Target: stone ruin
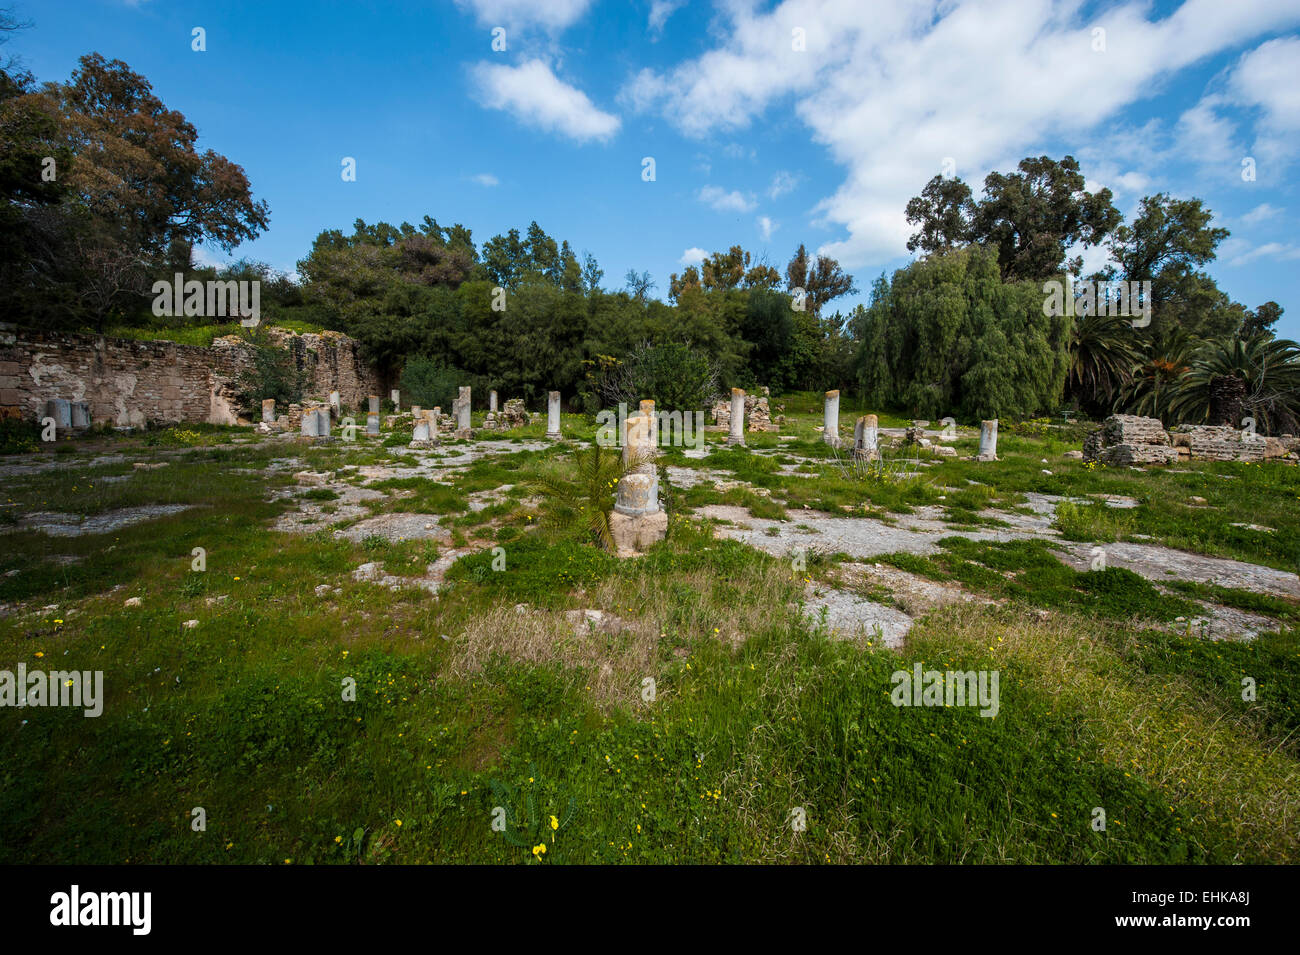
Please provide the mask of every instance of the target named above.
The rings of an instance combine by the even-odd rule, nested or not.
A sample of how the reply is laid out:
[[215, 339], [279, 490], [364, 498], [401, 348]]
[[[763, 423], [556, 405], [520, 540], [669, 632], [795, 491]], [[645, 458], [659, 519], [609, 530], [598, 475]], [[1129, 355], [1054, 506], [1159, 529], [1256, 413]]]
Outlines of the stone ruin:
[[1091, 433], [1085, 438], [1083, 450], [1084, 460], [1114, 466], [1176, 463], [1179, 457], [1160, 419], [1130, 415], [1112, 415], [1105, 420], [1101, 428]]
[[502, 431], [524, 426], [530, 423], [531, 417], [525, 408], [523, 398], [513, 398], [506, 401], [500, 410], [489, 410], [483, 426], [487, 430], [495, 430]]
[[1102, 427], [1086, 436], [1083, 449], [1083, 460], [1114, 466], [1178, 463], [1191, 460], [1256, 462], [1273, 458], [1296, 463], [1300, 440], [1293, 436], [1267, 437], [1227, 426], [1185, 425], [1166, 430], [1159, 419], [1129, 415], [1112, 415], [1103, 422]]
[[668, 523], [667, 513], [661, 508], [658, 497], [658, 479], [655, 461], [657, 453], [658, 423], [653, 400], [642, 400], [638, 413], [627, 418], [624, 425], [622, 457], [629, 470], [618, 483], [614, 508], [608, 517], [617, 557], [635, 556], [654, 543], [666, 538]]
[[[772, 417], [769, 404], [770, 390], [765, 386], [758, 395], [744, 394], [744, 414], [747, 424], [747, 430], [751, 432], [778, 432], [784, 423], [784, 416]], [[719, 431], [729, 431], [731, 420], [731, 399], [724, 397], [716, 400], [711, 410], [711, 415], [715, 423], [714, 428]]]

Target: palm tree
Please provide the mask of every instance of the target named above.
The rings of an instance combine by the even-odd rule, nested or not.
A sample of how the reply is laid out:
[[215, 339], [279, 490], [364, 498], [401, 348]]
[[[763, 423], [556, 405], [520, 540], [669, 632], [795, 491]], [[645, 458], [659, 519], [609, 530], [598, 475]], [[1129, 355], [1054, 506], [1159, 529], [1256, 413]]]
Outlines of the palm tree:
[[1067, 375], [1067, 391], [1083, 406], [1093, 411], [1108, 410], [1113, 406], [1121, 389], [1129, 383], [1133, 370], [1142, 360], [1135, 343], [1130, 319], [1116, 315], [1088, 314], [1075, 321], [1069, 344], [1069, 367]]
[[1128, 384], [1120, 393], [1115, 407], [1125, 413], [1164, 419], [1170, 418], [1170, 404], [1178, 379], [1189, 370], [1189, 356], [1197, 343], [1182, 329], [1175, 326], [1160, 337], [1148, 339], [1141, 351], [1141, 356]]
[[1193, 355], [1190, 369], [1178, 380], [1169, 410], [1176, 419], [1193, 423], [1228, 424], [1238, 428], [1246, 415], [1254, 418], [1256, 430], [1263, 433], [1295, 432], [1300, 425], [1300, 346], [1294, 341], [1258, 335], [1253, 337], [1206, 341]]
[[615, 548], [609, 520], [618, 483], [629, 470], [619, 451], [605, 449], [594, 443], [588, 448], [574, 453], [575, 472], [571, 480], [551, 475], [540, 475], [530, 483], [546, 496], [547, 516], [551, 523], [562, 526], [579, 527], [589, 534], [607, 550], [612, 552]]

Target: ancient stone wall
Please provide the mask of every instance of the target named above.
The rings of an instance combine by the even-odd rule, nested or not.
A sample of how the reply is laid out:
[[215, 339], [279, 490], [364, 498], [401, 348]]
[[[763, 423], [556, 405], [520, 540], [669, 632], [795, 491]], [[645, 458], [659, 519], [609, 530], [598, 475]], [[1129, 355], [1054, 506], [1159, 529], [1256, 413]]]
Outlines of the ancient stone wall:
[[1104, 421], [1102, 427], [1092, 432], [1084, 439], [1083, 460], [1115, 465], [1167, 464], [1183, 460], [1234, 461], [1258, 462], [1267, 458], [1295, 461], [1294, 438], [1267, 438], [1226, 426], [1183, 426], [1166, 432], [1159, 419], [1113, 414]]
[[1226, 426], [1196, 425], [1178, 429], [1172, 436], [1176, 446], [1189, 448], [1191, 459], [1218, 461], [1241, 461], [1256, 462], [1264, 459], [1267, 443], [1265, 437]]
[[[185, 422], [235, 423], [237, 419], [236, 381], [253, 363], [254, 350], [235, 336], [217, 339], [210, 348], [159, 341], [144, 341], [92, 335], [35, 332], [0, 325], [0, 413], [37, 421], [44, 414], [47, 400], [60, 398], [89, 404], [93, 424], [107, 423], [119, 427]], [[324, 396], [336, 389], [345, 405], [363, 407], [367, 395], [381, 393], [378, 375], [360, 359], [356, 341], [334, 332], [300, 335], [270, 328], [269, 338], [289, 350], [297, 367], [306, 374], [308, 396]]]

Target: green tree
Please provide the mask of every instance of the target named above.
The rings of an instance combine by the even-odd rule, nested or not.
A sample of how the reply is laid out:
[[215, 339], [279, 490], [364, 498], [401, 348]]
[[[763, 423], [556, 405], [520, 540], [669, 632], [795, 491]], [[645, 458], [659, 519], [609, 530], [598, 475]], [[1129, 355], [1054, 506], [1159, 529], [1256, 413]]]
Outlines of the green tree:
[[1193, 354], [1189, 370], [1178, 379], [1169, 409], [1177, 421], [1241, 427], [1246, 416], [1254, 418], [1256, 430], [1261, 433], [1295, 433], [1300, 426], [1300, 346], [1295, 341], [1258, 336], [1250, 339], [1209, 340], [1201, 344]]
[[1275, 332], [1274, 327], [1284, 313], [1284, 309], [1274, 301], [1269, 301], [1261, 305], [1253, 311], [1247, 312], [1239, 333], [1239, 337], [1247, 339], [1259, 336], [1272, 337]]
[[926, 254], [951, 250], [973, 241], [972, 222], [975, 208], [970, 187], [960, 179], [936, 176], [927, 183], [919, 197], [912, 198], [906, 206], [905, 215], [909, 223], [921, 227], [909, 240], [906, 246], [909, 252], [919, 249]]
[[403, 367], [399, 381], [400, 392], [407, 403], [429, 408], [440, 407], [450, 413], [452, 401], [458, 397], [458, 388], [465, 383], [465, 373], [442, 362], [419, 356], [408, 359]]
[[68, 82], [35, 87], [28, 75], [0, 75], [0, 225], [0, 311], [45, 327], [75, 326], [89, 322], [102, 330], [114, 316], [141, 312], [146, 308], [150, 274], [190, 268], [193, 245], [206, 241], [228, 250], [267, 228], [268, 206], [254, 198], [242, 168], [212, 150], [198, 151], [196, 130], [179, 111], [166, 108], [146, 79], [121, 62], [92, 53], [82, 57]]
[[1215, 259], [1217, 246], [1230, 235], [1227, 229], [1212, 227], [1213, 214], [1197, 198], [1180, 200], [1163, 193], [1144, 197], [1133, 223], [1118, 226], [1107, 244], [1114, 264], [1095, 277], [1105, 279], [1119, 278], [1132, 282], [1151, 282], [1153, 320], [1147, 334], [1161, 336], [1176, 326], [1191, 335], [1204, 337], [1229, 335], [1241, 327], [1246, 317], [1245, 308], [1231, 301], [1202, 269]]
[[1129, 382], [1134, 368], [1141, 360], [1130, 319], [1121, 316], [1089, 314], [1076, 318], [1071, 331], [1069, 349], [1069, 366], [1066, 385], [1067, 394], [1081, 407], [1094, 414], [1109, 413], [1122, 390]]
[[788, 263], [786, 271], [786, 289], [792, 294], [798, 295], [798, 290], [803, 289], [805, 307], [815, 316], [819, 316], [824, 305], [834, 299], [857, 291], [852, 276], [844, 273], [836, 259], [821, 255], [811, 259], [802, 242]]
[[874, 285], [872, 303], [854, 319], [855, 335], [860, 344], [856, 361], [857, 375], [867, 401], [882, 407], [900, 406], [925, 418], [951, 414], [966, 418], [1023, 417], [1052, 410], [1060, 401], [1068, 368], [1069, 316], [1044, 316], [1041, 290], [1032, 282], [1002, 282], [994, 250], [973, 246], [946, 253], [937, 253], [895, 272], [892, 281], [882, 278]]
[[1077, 242], [1089, 247], [1101, 243], [1122, 221], [1108, 188], [1091, 194], [1084, 189], [1085, 180], [1074, 157], [1068, 155], [1059, 161], [1044, 156], [1022, 159], [1015, 174], [992, 172], [984, 179], [984, 197], [974, 209], [972, 229], [977, 241], [996, 247], [1002, 276], [1006, 281], [1043, 279], [1065, 270], [1077, 274], [1082, 265], [1079, 259], [1066, 263], [1066, 250]]

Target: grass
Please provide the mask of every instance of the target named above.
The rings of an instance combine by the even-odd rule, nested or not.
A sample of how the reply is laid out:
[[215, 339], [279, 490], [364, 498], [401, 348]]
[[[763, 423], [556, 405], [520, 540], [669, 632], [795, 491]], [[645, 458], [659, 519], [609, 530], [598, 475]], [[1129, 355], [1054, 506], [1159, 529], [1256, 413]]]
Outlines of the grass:
[[[318, 448], [282, 441], [231, 442], [239, 432], [199, 430], [197, 446], [102, 435], [19, 460], [51, 467], [6, 476], [3, 514], [55, 511], [89, 517], [162, 502], [187, 510], [97, 535], [57, 537], [2, 527], [0, 649], [3, 665], [104, 670], [107, 700], [98, 720], [64, 709], [0, 710], [0, 862], [189, 863], [943, 862], [1123, 863], [1300, 862], [1296, 630], [1219, 644], [1149, 629], [1209, 600], [1295, 622], [1294, 602], [1206, 585], [1161, 582], [1166, 594], [1125, 569], [1078, 573], [1060, 562], [1045, 541], [978, 543], [952, 536], [934, 556], [880, 558], [935, 579], [955, 579], [1002, 604], [941, 609], [917, 621], [901, 652], [830, 640], [797, 615], [805, 577], [837, 560], [811, 539], [807, 574], [676, 514], [669, 538], [639, 559], [617, 560], [562, 530], [535, 526], [526, 477], [566, 468], [564, 445], [483, 457], [440, 481], [404, 475], [367, 483], [387, 495], [375, 510], [437, 513], [457, 543], [484, 547], [453, 564], [438, 594], [355, 582], [351, 571], [370, 560], [394, 576], [418, 576], [447, 550], [443, 542], [285, 534], [270, 529], [297, 501], [336, 502], [331, 488], [286, 489], [301, 468], [348, 476], [361, 464], [402, 465], [405, 449], [367, 440]], [[1084, 505], [1056, 517], [1082, 540], [1131, 537], [1171, 523], [1167, 539], [1197, 540], [1207, 551], [1285, 561], [1297, 525], [1294, 476], [1281, 467], [1195, 466], [1191, 474], [1103, 472], [1060, 460], [1057, 434], [1003, 435], [998, 466], [948, 459], [901, 481], [845, 476], [799, 406], [816, 395], [783, 399], [797, 442], [775, 440], [671, 464], [720, 469], [744, 483], [722, 492], [705, 482], [677, 495], [684, 507], [731, 502], [778, 521], [800, 505], [897, 513], [933, 505], [951, 522], [984, 521], [1035, 491], [1085, 499], [1123, 493], [1141, 502], [1127, 511]], [[995, 720], [966, 707], [893, 707], [892, 674], [916, 664], [946, 670], [999, 671], [1001, 700]], [[1229, 533], [1235, 520], [1270, 525], [1276, 536]], [[508, 809], [511, 839], [491, 827], [497, 808]], [[471, 515], [470, 496], [490, 492], [500, 500]], [[778, 473], [789, 462], [809, 462], [810, 476]], [[206, 548], [207, 570], [192, 570], [192, 548]], [[207, 830], [190, 828], [193, 808], [206, 810]], [[573, 611], [602, 610], [595, 624]]]
[[1060, 562], [1043, 541], [977, 542], [961, 537], [951, 537], [940, 540], [941, 552], [928, 558], [905, 553], [885, 555], [879, 561], [938, 580], [956, 580], [990, 596], [1008, 599], [1030, 607], [1073, 610], [1118, 619], [1166, 621], [1199, 613], [1199, 605], [1179, 597], [1164, 595], [1137, 573], [1113, 566], [1099, 571], [1077, 571]]

